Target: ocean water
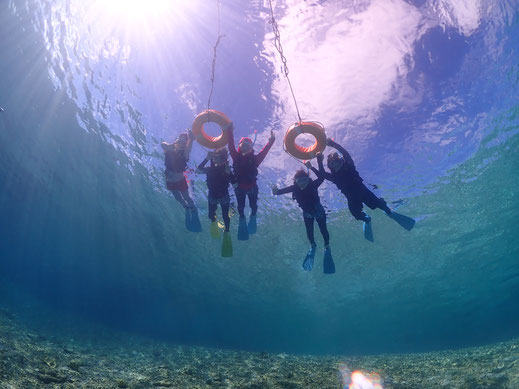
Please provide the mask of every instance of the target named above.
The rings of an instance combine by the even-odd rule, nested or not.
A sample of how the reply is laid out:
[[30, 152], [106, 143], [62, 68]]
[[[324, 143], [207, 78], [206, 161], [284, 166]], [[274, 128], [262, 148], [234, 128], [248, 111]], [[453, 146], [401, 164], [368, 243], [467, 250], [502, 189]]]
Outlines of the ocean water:
[[234, 121], [237, 138], [257, 133], [256, 151], [266, 143], [272, 129], [277, 140], [260, 169], [258, 232], [245, 242], [236, 241], [237, 215], [232, 218], [234, 257], [220, 258], [220, 241], [210, 238], [205, 179], [191, 171], [207, 152], [196, 143], [191, 154], [189, 179], [204, 231], [197, 234], [185, 230], [183, 210], [165, 188], [160, 141], [173, 141], [208, 104], [213, 47], [218, 33], [217, 1], [109, 2], [72, 0], [0, 0], [0, 236], [0, 304], [15, 312], [30, 326], [58, 333], [100, 326], [169, 343], [239, 350], [315, 354], [365, 354], [422, 352], [488, 344], [519, 337], [519, 2], [515, 0], [366, 0], [274, 1], [274, 11], [302, 119], [322, 121], [328, 134], [350, 151], [362, 176], [393, 208], [418, 220], [414, 230], [407, 232], [378, 210], [367, 210], [373, 219], [374, 244], [363, 239], [362, 225], [350, 215], [345, 200], [333, 185], [324, 184], [319, 191], [327, 210], [336, 274], [322, 274], [322, 239], [316, 230], [318, 248], [312, 273], [299, 269], [308, 248], [301, 213], [289, 196], [271, 196], [270, 185], [289, 185], [300, 164], [282, 150], [283, 134], [298, 119], [278, 53], [274, 48], [268, 1], [220, 1], [220, 43], [217, 49], [215, 79], [211, 107], [224, 112]]

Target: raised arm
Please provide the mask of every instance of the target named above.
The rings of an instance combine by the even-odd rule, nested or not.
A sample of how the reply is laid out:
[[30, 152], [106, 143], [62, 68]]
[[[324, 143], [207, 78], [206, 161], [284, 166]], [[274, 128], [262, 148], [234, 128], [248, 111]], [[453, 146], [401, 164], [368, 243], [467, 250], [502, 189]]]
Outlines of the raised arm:
[[234, 134], [234, 129], [233, 122], [230, 122], [228, 126], [223, 130], [227, 135], [229, 152], [233, 160], [238, 156], [238, 152], [235, 147]]
[[189, 159], [190, 153], [192, 149], [194, 138], [195, 140], [195, 137], [191, 129], [189, 129], [188, 132], [188, 139], [186, 143], [186, 147], [184, 151], [184, 155], [187, 161]]
[[329, 137], [327, 140], [327, 145], [328, 145], [334, 148], [339, 151], [342, 155], [346, 163], [354, 167], [355, 167], [354, 161], [346, 149], [345, 149], [340, 145], [331, 139]]
[[315, 169], [309, 160], [305, 164], [306, 167], [312, 170], [317, 177], [317, 181], [319, 187], [325, 179], [330, 180], [332, 180], [332, 177], [330, 173], [326, 172], [323, 165], [323, 160], [324, 156], [322, 153], [318, 154], [317, 158], [319, 169]]
[[211, 152], [208, 152], [207, 156], [205, 158], [199, 165], [196, 170], [196, 174], [207, 174], [209, 170], [209, 168], [205, 167], [205, 166], [211, 157]]
[[268, 142], [263, 148], [256, 156], [256, 166], [259, 166], [266, 156], [268, 152], [272, 146], [275, 140], [275, 136], [272, 130], [271, 131], [271, 135], [268, 141]]
[[279, 189], [275, 186], [272, 187], [272, 191], [274, 195], [280, 195], [284, 194], [291, 193], [295, 190], [295, 185], [292, 185], [287, 187]]

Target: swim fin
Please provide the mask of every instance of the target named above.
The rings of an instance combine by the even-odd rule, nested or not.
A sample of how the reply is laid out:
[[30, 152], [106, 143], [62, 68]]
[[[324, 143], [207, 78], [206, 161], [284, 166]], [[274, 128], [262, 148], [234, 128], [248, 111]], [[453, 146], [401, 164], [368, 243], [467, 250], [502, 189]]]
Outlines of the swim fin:
[[233, 255], [232, 239], [229, 231], [224, 231], [223, 236], [221, 251], [221, 256], [224, 257], [232, 257]]
[[331, 274], [335, 273], [335, 267], [330, 247], [327, 247], [325, 250], [323, 262], [323, 272], [326, 274]]
[[245, 216], [241, 217], [240, 217], [239, 221], [238, 232], [238, 237], [237, 235], [238, 240], [248, 240], [249, 238], [249, 233], [246, 218]]
[[306, 255], [306, 256], [302, 265], [302, 269], [306, 271], [311, 271], [313, 267], [314, 260], [316, 248], [316, 246], [315, 244], [311, 246], [311, 248]]
[[211, 237], [215, 239], [219, 239], [220, 237], [220, 229], [217, 221], [216, 220], [211, 222], [210, 231]]
[[251, 215], [249, 221], [248, 226], [248, 230], [249, 234], [255, 234], [257, 231], [257, 226], [256, 215]]
[[186, 208], [185, 223], [187, 230], [193, 232], [200, 232], [202, 231], [202, 227], [198, 216], [198, 212], [196, 207], [192, 207], [194, 208]]
[[368, 215], [369, 221], [363, 223], [363, 231], [365, 239], [371, 242], [374, 242], [374, 240], [371, 222], [371, 217], [370, 218]]
[[391, 212], [388, 216], [394, 220], [401, 226], [407, 230], [410, 231], [414, 226], [416, 222], [415, 220], [411, 218], [401, 214], [395, 212]]

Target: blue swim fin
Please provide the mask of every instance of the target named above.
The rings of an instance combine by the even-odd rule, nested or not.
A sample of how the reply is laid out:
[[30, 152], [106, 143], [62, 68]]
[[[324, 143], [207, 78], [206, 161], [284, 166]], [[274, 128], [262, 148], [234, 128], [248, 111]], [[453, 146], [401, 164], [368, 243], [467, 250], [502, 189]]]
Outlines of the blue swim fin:
[[311, 246], [311, 248], [306, 255], [306, 256], [302, 265], [302, 269], [306, 271], [311, 271], [313, 267], [314, 260], [316, 248], [316, 246], [315, 244]]
[[186, 208], [185, 223], [187, 229], [191, 232], [200, 232], [202, 231], [202, 227], [198, 216], [198, 212], [196, 207], [192, 208]]
[[364, 222], [363, 225], [363, 231], [365, 239], [371, 242], [374, 242], [374, 240], [371, 222], [371, 217], [368, 216], [369, 220], [368, 222]]
[[255, 234], [257, 231], [257, 226], [256, 215], [251, 215], [249, 221], [248, 226], [248, 230], [249, 234]]
[[411, 218], [401, 214], [394, 212], [390, 213], [392, 214], [387, 215], [394, 220], [401, 226], [407, 230], [410, 231], [414, 226], [416, 222], [415, 220]]
[[335, 273], [335, 267], [330, 247], [327, 247], [325, 250], [323, 262], [323, 272], [326, 274], [331, 274]]
[[241, 217], [240, 216], [238, 230], [238, 234], [237, 239], [240, 240], [248, 240], [249, 238], [249, 233], [246, 218], [245, 216]]
[[233, 255], [232, 239], [231, 238], [230, 232], [224, 230], [223, 237], [221, 251], [221, 256], [224, 257], [232, 257]]

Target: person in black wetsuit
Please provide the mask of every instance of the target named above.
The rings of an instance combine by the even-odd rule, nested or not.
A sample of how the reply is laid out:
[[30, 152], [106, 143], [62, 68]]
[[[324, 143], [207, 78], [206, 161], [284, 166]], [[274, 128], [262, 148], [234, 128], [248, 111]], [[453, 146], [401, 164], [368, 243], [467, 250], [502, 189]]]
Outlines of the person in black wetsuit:
[[319, 170], [315, 169], [309, 161], [305, 165], [314, 171], [318, 176], [333, 182], [344, 195], [347, 199], [350, 212], [356, 219], [364, 222], [364, 233], [367, 240], [373, 241], [373, 236], [371, 228], [371, 217], [366, 214], [363, 210], [363, 203], [372, 209], [381, 208], [385, 213], [396, 221], [403, 227], [409, 230], [414, 226], [415, 221], [412, 219], [394, 212], [389, 208], [386, 202], [383, 198], [379, 198], [364, 185], [363, 180], [356, 169], [353, 159], [345, 149], [331, 139], [327, 139], [327, 145], [334, 148], [339, 151], [341, 155], [335, 151], [327, 156], [327, 164], [330, 171], [329, 173], [324, 170], [322, 159], [318, 160]]
[[[228, 162], [228, 153], [227, 148], [223, 147], [212, 151], [208, 152], [207, 156], [200, 164], [197, 169], [197, 173], [202, 173], [207, 175], [208, 196], [208, 214], [209, 218], [212, 222], [216, 222], [216, 211], [219, 203], [221, 207], [222, 216], [225, 226], [225, 232], [229, 232], [230, 224], [229, 212], [230, 204], [230, 198], [228, 188], [234, 177]], [[209, 168], [205, 165], [210, 161], [211, 162]]]
[[[253, 148], [254, 144], [250, 138], [246, 137], [241, 138], [237, 149], [235, 148], [233, 123], [231, 122], [224, 131], [227, 133], [229, 152], [233, 161], [233, 167], [236, 183], [233, 184], [238, 205], [238, 210], [240, 217], [238, 235], [238, 240], [247, 240], [250, 234], [256, 233], [256, 220], [258, 193], [257, 178], [259, 166], [266, 156], [275, 141], [275, 136], [272, 131], [268, 142], [258, 154], [255, 154]], [[251, 210], [250, 220], [248, 226], [244, 212], [246, 197], [248, 197]]]
[[[292, 193], [292, 198], [296, 200], [303, 213], [303, 219], [305, 224], [307, 236], [311, 246], [303, 263], [302, 268], [308, 272], [312, 269], [316, 249], [316, 245], [314, 237], [314, 219], [317, 223], [324, 240], [325, 252], [323, 267], [325, 273], [334, 273], [335, 269], [329, 244], [329, 234], [326, 223], [326, 214], [319, 197], [318, 189], [324, 180], [324, 178], [321, 174], [316, 180], [312, 180], [309, 175], [305, 170], [301, 169], [294, 174], [294, 184], [285, 188], [278, 189], [276, 185], [272, 189], [273, 195], [279, 195]], [[317, 159], [322, 163], [323, 155], [318, 153]]]

